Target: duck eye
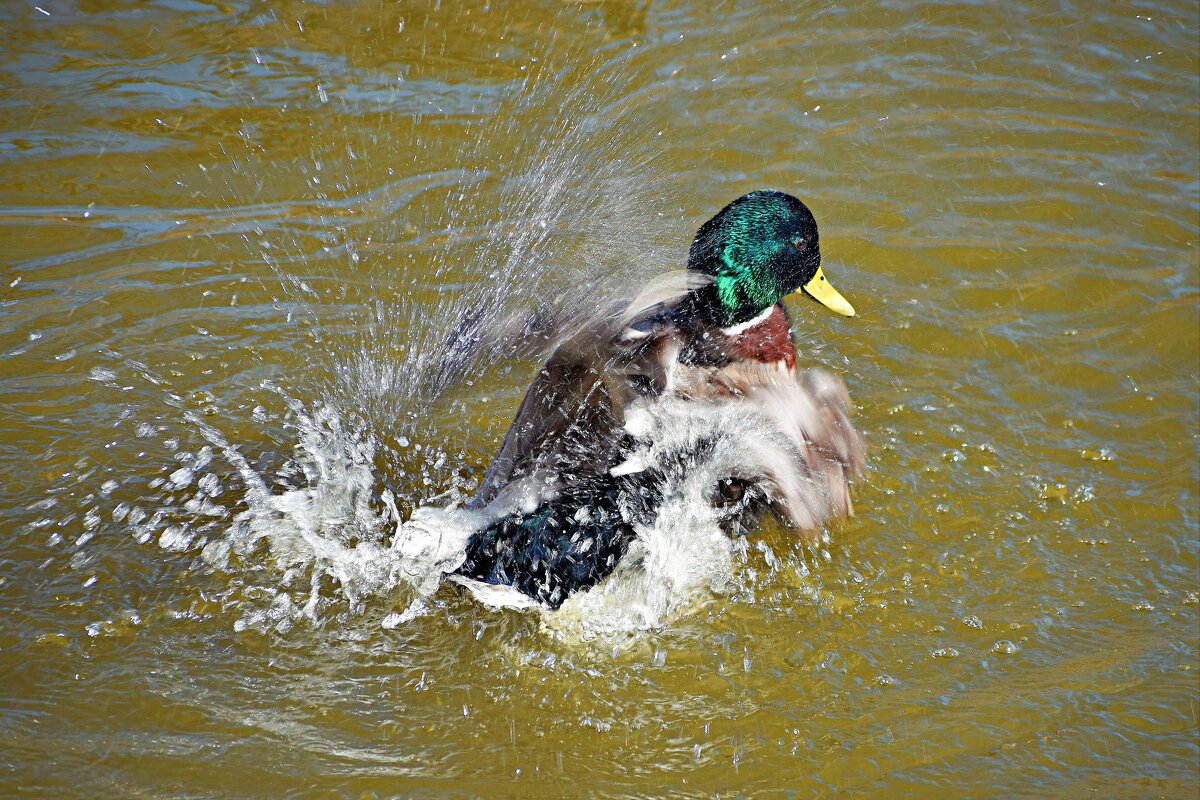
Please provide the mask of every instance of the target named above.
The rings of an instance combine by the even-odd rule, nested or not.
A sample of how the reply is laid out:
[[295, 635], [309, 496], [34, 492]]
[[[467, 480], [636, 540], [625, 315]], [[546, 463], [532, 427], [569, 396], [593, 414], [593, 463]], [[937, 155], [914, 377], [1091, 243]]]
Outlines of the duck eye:
[[801, 252], [807, 251], [808, 245], [808, 240], [802, 237], [793, 240], [793, 244], [796, 249]]

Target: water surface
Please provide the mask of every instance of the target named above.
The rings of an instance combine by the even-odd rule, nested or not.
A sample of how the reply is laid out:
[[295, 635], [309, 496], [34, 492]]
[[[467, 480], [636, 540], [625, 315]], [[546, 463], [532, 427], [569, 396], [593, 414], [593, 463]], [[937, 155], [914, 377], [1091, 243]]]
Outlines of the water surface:
[[[0, 426], [0, 670], [3, 794], [72, 797], [663, 795], [1194, 797], [1198, 788], [1199, 521], [1200, 21], [1195, 3], [895, 3], [850, 5], [633, 3], [160, 3], [48, 2], [3, 10], [0, 146]], [[537, 366], [536, 348], [499, 346], [438, 358], [459, 321], [617, 297], [644, 277], [682, 265], [693, 230], [731, 198], [763, 186], [802, 196], [820, 219], [827, 274], [861, 312], [848, 321], [793, 301], [802, 358], [844, 376], [872, 461], [853, 519], [812, 549], [770, 525], [731, 549], [732, 576], [638, 627], [486, 609], [450, 585], [423, 599], [390, 568], [395, 515], [472, 491]]]

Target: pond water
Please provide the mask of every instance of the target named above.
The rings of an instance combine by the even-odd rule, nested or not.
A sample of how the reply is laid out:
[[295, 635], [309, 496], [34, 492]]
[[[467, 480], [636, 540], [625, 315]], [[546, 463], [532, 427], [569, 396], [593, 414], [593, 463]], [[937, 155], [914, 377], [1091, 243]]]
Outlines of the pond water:
[[[0, 94], [0, 430], [0, 795], [60, 797], [719, 796], [1194, 797], [1200, 788], [1200, 311], [1200, 12], [1194, 2], [719, 4], [676, 2], [117, 2], [50, 0], [4, 7]], [[790, 300], [802, 359], [844, 376], [870, 451], [868, 477], [855, 487], [857, 515], [810, 548], [771, 524], [726, 548], [727, 575], [673, 594], [642, 616], [580, 603], [555, 615], [488, 609], [451, 584], [433, 588], [390, 546], [396, 519], [472, 492], [539, 363], [536, 347], [446, 348], [464, 321], [501, 320], [541, 302], [568, 309], [622, 295], [644, 277], [682, 266], [693, 230], [734, 196], [764, 186], [802, 196], [820, 220], [826, 272], [860, 312], [851, 320]]]

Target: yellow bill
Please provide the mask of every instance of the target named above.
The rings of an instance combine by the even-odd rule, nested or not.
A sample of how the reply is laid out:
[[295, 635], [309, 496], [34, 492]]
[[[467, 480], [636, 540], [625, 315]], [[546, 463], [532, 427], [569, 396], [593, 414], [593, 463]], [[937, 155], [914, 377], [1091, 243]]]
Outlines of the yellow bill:
[[855, 316], [855, 311], [853, 307], [827, 280], [824, 276], [821, 268], [818, 268], [813, 278], [802, 287], [803, 291], [834, 312], [841, 315], [849, 317]]

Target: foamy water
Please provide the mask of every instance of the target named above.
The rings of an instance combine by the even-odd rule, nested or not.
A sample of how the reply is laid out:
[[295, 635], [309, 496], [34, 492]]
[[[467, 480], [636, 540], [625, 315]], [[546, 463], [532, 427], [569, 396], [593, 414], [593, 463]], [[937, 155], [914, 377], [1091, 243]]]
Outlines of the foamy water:
[[[200, 487], [240, 483], [241, 492], [225, 493], [220, 502], [230, 523], [202, 546], [203, 559], [216, 571], [253, 574], [263, 597], [233, 623], [237, 628], [268, 627], [283, 632], [299, 621], [322, 625], [333, 608], [363, 614], [371, 603], [404, 602], [380, 622], [391, 629], [429, 611], [428, 599], [442, 588], [448, 574], [462, 564], [470, 534], [487, 524], [487, 515], [459, 508], [463, 495], [425, 499], [402, 498], [418, 506], [405, 521], [390, 489], [378, 490], [375, 437], [366, 427], [351, 427], [327, 404], [309, 410], [290, 400], [295, 417], [290, 429], [297, 435], [287, 477], [293, 488], [271, 490], [281, 476], [260, 473], [220, 432], [193, 414], [187, 419], [209, 443], [204, 463], [192, 462]], [[733, 578], [734, 558], [745, 544], [721, 527], [729, 513], [713, 505], [713, 490], [720, 480], [751, 469], [780, 436], [768, 419], [742, 409], [670, 401], [653, 410], [654, 439], [630, 456], [664, 476], [661, 501], [634, 522], [637, 536], [613, 574], [591, 590], [575, 594], [557, 611], [547, 611], [514, 590], [457, 580], [486, 607], [526, 609], [544, 615], [547, 628], [570, 635], [618, 634], [661, 627], [690, 607], [726, 592]], [[179, 548], [183, 535], [161, 536], [161, 546]], [[201, 487], [189, 503], [215, 503]], [[237, 475], [217, 479], [223, 465]], [[163, 508], [160, 516], [187, 510]]]

